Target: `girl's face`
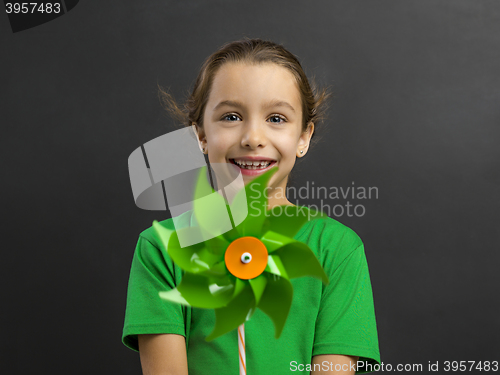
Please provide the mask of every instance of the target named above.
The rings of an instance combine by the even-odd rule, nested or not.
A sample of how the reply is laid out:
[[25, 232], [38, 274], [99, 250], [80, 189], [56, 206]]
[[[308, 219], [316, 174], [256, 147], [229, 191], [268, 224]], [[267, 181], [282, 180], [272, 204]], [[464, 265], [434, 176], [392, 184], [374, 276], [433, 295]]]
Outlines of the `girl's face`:
[[[296, 157], [301, 157], [306, 154], [314, 128], [312, 122], [304, 133], [302, 129], [302, 108], [300, 94], [293, 75], [285, 68], [273, 63], [254, 64], [242, 63], [225, 63], [215, 75], [210, 95], [203, 115], [204, 123], [203, 129], [198, 129], [198, 135], [201, 147], [207, 149], [210, 163], [231, 163], [239, 165], [245, 184], [257, 176], [277, 165], [278, 170], [272, 177], [269, 184], [269, 199], [271, 204], [290, 204], [284, 195], [288, 176], [295, 163]], [[273, 195], [283, 197], [271, 202]], [[254, 164], [261, 161], [259, 165]]]

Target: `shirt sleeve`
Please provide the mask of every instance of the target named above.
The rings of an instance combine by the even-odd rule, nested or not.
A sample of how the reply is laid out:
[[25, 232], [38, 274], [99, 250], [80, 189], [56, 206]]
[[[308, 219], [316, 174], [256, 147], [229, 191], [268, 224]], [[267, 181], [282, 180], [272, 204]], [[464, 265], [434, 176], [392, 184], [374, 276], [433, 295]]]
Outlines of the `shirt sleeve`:
[[[327, 255], [324, 267], [330, 279], [330, 283], [324, 287], [316, 324], [316, 332], [313, 349], [313, 355], [328, 354], [334, 354], [358, 356], [360, 361], [368, 362], [372, 366], [380, 362], [376, 324], [372, 291], [367, 263], [363, 243], [351, 251], [341, 260], [330, 254], [330, 262]], [[363, 367], [356, 373], [364, 373]]]
[[175, 288], [182, 278], [181, 271], [178, 267], [174, 265], [167, 252], [157, 244], [140, 235], [133, 258], [129, 279], [125, 319], [122, 338], [122, 342], [131, 349], [138, 351], [138, 334], [151, 334], [170, 333], [186, 336], [186, 323], [189, 312], [187, 307], [163, 300], [159, 296], [159, 292]]

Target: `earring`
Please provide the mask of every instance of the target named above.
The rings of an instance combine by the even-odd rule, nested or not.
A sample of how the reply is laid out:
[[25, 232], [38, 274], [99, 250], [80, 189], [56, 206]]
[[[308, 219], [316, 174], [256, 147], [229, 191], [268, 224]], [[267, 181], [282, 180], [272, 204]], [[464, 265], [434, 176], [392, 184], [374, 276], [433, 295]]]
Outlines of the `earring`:
[[304, 151], [302, 150], [300, 152], [302, 155]]

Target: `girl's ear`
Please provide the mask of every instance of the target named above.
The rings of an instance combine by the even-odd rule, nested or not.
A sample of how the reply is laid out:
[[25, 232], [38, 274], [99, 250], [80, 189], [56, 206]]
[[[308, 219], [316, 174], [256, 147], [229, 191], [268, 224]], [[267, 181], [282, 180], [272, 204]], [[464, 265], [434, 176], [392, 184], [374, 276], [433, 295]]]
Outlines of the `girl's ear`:
[[307, 129], [300, 135], [297, 151], [297, 156], [299, 157], [303, 157], [307, 153], [310, 143], [311, 138], [314, 132], [314, 122], [309, 122]]
[[195, 123], [194, 124], [193, 122], [192, 127], [197, 137], [198, 144], [199, 144], [200, 151], [205, 154], [207, 151], [207, 143], [205, 134], [203, 129], [200, 127]]

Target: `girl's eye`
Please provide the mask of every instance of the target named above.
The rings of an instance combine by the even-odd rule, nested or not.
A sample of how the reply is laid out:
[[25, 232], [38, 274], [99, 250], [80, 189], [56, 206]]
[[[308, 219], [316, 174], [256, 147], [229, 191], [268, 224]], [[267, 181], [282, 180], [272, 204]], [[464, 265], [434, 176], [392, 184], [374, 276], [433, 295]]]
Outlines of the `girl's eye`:
[[238, 115], [234, 114], [227, 114], [222, 117], [222, 120], [227, 121], [237, 121], [241, 118]]
[[[229, 113], [222, 116], [222, 120], [232, 122], [237, 121], [241, 121], [241, 117], [238, 115], [233, 113]], [[287, 121], [285, 117], [281, 115], [276, 114], [268, 118], [268, 121], [278, 124], [283, 123]]]
[[286, 120], [283, 116], [279, 115], [275, 114], [277, 115], [273, 115], [269, 118], [270, 122], [275, 123], [281, 123], [286, 122]]

